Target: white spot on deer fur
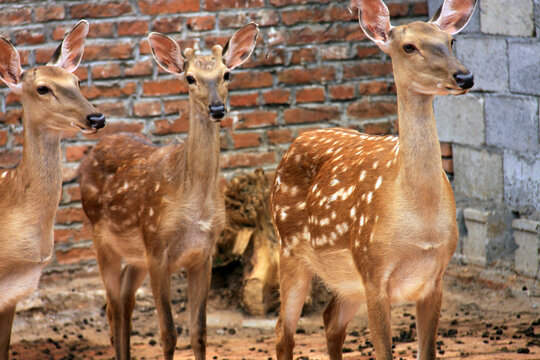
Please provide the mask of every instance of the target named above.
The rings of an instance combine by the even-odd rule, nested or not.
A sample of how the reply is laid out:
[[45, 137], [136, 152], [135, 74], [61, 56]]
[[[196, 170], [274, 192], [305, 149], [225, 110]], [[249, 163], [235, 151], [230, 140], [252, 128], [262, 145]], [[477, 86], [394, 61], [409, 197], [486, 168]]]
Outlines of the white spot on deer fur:
[[377, 223], [379, 218], [378, 214], [375, 218], [375, 223]]
[[336, 240], [337, 238], [337, 234], [334, 232], [333, 231], [330, 235], [330, 236], [332, 240]]
[[363, 181], [365, 179], [366, 175], [366, 171], [364, 170], [363, 170], [360, 175], [359, 181]]
[[281, 181], [280, 176], [277, 176], [275, 182], [276, 180], [276, 182], [279, 186], [281, 183]]
[[386, 163], [386, 168], [390, 167], [390, 165], [391, 165], [393, 161], [391, 160]]
[[291, 239], [291, 244], [294, 248], [295, 247], [299, 244], [299, 238], [296, 236], [292, 236]]
[[5, 178], [6, 177], [8, 172], [6, 171], [2, 173], [1, 178]]
[[367, 248], [365, 245], [363, 248], [364, 253], [365, 252], [367, 252]]
[[375, 161], [373, 164], [373, 169], [376, 169], [378, 165], [378, 161]]
[[301, 210], [304, 209], [305, 209], [306, 205], [306, 202], [302, 202], [298, 204], [297, 207], [297, 208]]
[[375, 190], [376, 190], [381, 186], [382, 180], [382, 176], [379, 176], [375, 185]]
[[296, 186], [292, 186], [290, 190], [290, 194], [294, 196], [298, 192], [298, 188]]
[[280, 213], [281, 219], [282, 221], [286, 219], [287, 215], [286, 211], [284, 210], [283, 209]]
[[369, 239], [370, 243], [373, 241], [374, 233], [371, 233], [370, 236], [370, 241]]
[[295, 161], [297, 162], [301, 162], [301, 160], [302, 156], [299, 154], [298, 153], [295, 157]]
[[315, 184], [313, 187], [312, 192], [315, 192], [317, 188], [318, 184]]
[[366, 197], [366, 202], [369, 204], [371, 202], [373, 194], [372, 192], [368, 192], [367, 196]]
[[363, 214], [360, 218], [359, 225], [362, 226], [364, 225], [365, 221], [365, 217]]
[[330, 221], [329, 220], [328, 218], [324, 218], [320, 220], [320, 225], [323, 226], [328, 225]]
[[356, 207], [353, 206], [350, 211], [350, 214], [351, 218], [354, 218], [356, 214]]
[[160, 186], [160, 185], [158, 182], [155, 186], [154, 191], [157, 192], [159, 190]]
[[330, 186], [334, 186], [339, 183], [339, 180], [338, 179], [334, 179], [330, 182]]
[[290, 256], [290, 252], [288, 248], [282, 248], [282, 253], [284, 257], [288, 257]]
[[336, 219], [337, 215], [335, 211], [334, 210], [331, 214], [331, 218], [332, 220]]
[[149, 213], [149, 217], [152, 217], [154, 215], [154, 211], [153, 208], [150, 208]]
[[337, 231], [339, 235], [344, 235], [342, 234], [346, 233], [349, 228], [348, 224], [345, 222], [342, 223], [337, 225], [336, 228]]

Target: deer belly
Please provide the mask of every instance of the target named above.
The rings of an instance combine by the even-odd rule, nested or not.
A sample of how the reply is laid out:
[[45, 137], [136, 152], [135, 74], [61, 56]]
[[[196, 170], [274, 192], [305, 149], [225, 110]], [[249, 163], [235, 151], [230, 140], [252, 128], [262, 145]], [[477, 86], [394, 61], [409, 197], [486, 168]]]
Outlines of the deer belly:
[[44, 265], [40, 263], [37, 263], [30, 266], [26, 266], [23, 271], [22, 271], [7, 275], [0, 280], [0, 305], [0, 310], [17, 303], [17, 302], [37, 289], [42, 270]]
[[416, 301], [422, 299], [432, 291], [435, 285], [439, 272], [440, 265], [435, 258], [426, 258], [413, 263], [410, 263], [406, 266], [393, 269], [387, 281], [388, 287], [388, 294], [392, 302]]

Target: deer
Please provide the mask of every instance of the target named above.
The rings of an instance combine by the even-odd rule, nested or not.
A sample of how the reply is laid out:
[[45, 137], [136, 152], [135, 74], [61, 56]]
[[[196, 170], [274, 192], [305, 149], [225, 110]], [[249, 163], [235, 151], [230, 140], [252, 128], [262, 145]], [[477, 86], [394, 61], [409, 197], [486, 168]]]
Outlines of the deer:
[[47, 64], [23, 71], [19, 54], [12, 43], [0, 36], [0, 78], [14, 94], [19, 95], [23, 111], [22, 121], [24, 130], [22, 160], [15, 168], [0, 169], [0, 251], [0, 360], [8, 360], [11, 330], [17, 303], [37, 289], [42, 271], [52, 257], [54, 241], [53, 227], [57, 208], [61, 198], [62, 180], [62, 154], [60, 144], [63, 132], [75, 129], [84, 133], [94, 133], [105, 126], [105, 118], [81, 93], [78, 79], [73, 73], [78, 67], [82, 59], [89, 23], [82, 19], [65, 37]]
[[113, 135], [105, 138], [87, 154], [80, 166], [80, 183], [83, 208], [91, 223], [94, 243], [100, 272], [106, 290], [107, 304], [106, 311], [117, 360], [129, 359], [130, 349], [131, 318], [135, 302], [135, 293], [148, 273], [158, 316], [164, 359], [172, 360], [178, 338], [171, 311], [170, 290], [170, 276], [173, 271], [185, 269], [188, 285], [188, 326], [191, 345], [196, 359], [204, 359], [206, 354], [206, 308], [211, 276], [212, 253], [225, 221], [224, 198], [220, 183], [220, 122], [226, 114], [230, 72], [241, 65], [251, 56], [258, 38], [258, 24], [250, 23], [235, 32], [224, 47], [213, 45], [210, 55], [200, 55], [189, 47], [183, 53], [177, 41], [155, 31], [149, 34], [148, 39], [154, 59], [161, 68], [187, 82], [189, 97], [189, 130], [185, 142], [158, 147], [138, 136], [127, 134]]
[[388, 8], [381, 0], [352, 0], [352, 9], [358, 9], [359, 23], [367, 37], [377, 44], [380, 49], [391, 57], [397, 93], [399, 136], [373, 136], [342, 128], [331, 128], [304, 132], [295, 139], [279, 163], [271, 191], [271, 212], [280, 247], [280, 291], [281, 305], [276, 328], [276, 351], [278, 359], [293, 359], [294, 335], [308, 289], [313, 276], [320, 278], [332, 294], [323, 316], [327, 347], [330, 359], [340, 359], [348, 325], [361, 303], [366, 302], [369, 328], [377, 359], [392, 359], [391, 304], [407, 301], [416, 303], [416, 322], [419, 346], [418, 358], [423, 360], [436, 358], [436, 340], [442, 301], [442, 277], [456, 247], [458, 236], [455, 202], [452, 189], [443, 169], [433, 109], [434, 95], [458, 95], [466, 93], [474, 85], [474, 76], [452, 53], [453, 36], [466, 26], [476, 6], [476, 0], [446, 0], [430, 22], [419, 21], [397, 26], [391, 26]]

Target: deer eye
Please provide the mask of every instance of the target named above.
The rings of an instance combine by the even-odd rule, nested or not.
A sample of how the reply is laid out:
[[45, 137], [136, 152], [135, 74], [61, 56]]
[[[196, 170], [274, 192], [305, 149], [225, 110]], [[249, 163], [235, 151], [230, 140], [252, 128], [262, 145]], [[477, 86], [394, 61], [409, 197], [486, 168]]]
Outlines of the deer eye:
[[411, 53], [415, 51], [416, 50], [417, 50], [415, 46], [412, 44], [407, 44], [403, 45], [403, 48], [406, 53]]
[[223, 76], [224, 81], [229, 81], [230, 79], [230, 72], [226, 72]]
[[191, 85], [196, 83], [196, 81], [194, 77], [190, 75], [189, 75], [187, 76], [186, 77], [186, 81], [189, 82], [187, 83]]
[[44, 86], [39, 86], [38, 88], [37, 86], [37, 91], [40, 95], [44, 95], [46, 94], [51, 90], [48, 87]]

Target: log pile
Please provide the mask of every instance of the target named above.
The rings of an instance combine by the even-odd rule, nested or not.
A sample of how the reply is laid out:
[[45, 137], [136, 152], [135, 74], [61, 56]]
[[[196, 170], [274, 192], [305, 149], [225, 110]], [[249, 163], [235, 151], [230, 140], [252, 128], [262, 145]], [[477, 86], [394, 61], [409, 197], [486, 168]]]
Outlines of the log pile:
[[269, 209], [270, 182], [262, 169], [258, 169], [253, 172], [239, 176], [233, 179], [225, 189], [225, 202], [227, 223], [218, 244], [214, 262], [214, 272], [238, 260], [243, 267], [242, 283], [239, 296], [244, 309], [251, 315], [264, 315], [270, 310], [276, 307], [279, 299], [278, 290], [279, 283], [278, 276], [279, 246], [276, 242]]

